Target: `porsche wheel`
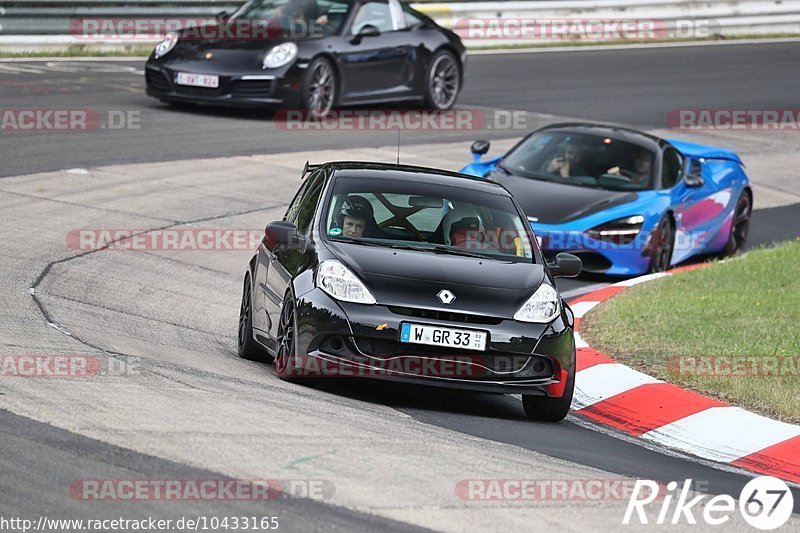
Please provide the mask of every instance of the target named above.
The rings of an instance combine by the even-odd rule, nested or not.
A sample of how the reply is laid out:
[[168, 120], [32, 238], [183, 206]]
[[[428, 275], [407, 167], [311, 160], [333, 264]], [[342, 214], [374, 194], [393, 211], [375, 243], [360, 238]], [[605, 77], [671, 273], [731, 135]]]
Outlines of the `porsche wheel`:
[[245, 359], [262, 362], [269, 362], [271, 358], [256, 342], [253, 337], [252, 330], [252, 305], [250, 275], [247, 274], [244, 281], [238, 328], [238, 355]]
[[302, 105], [313, 117], [320, 118], [326, 116], [331, 110], [335, 102], [337, 87], [337, 80], [335, 70], [331, 62], [325, 58], [317, 58], [309, 65], [303, 85], [302, 98]]
[[723, 253], [728, 256], [734, 256], [742, 252], [746, 244], [749, 231], [750, 218], [752, 211], [752, 201], [750, 195], [747, 191], [743, 191], [738, 200], [734, 211], [729, 238]]
[[649, 273], [662, 272], [670, 269], [674, 243], [674, 231], [671, 219], [668, 215], [664, 215], [660, 221], [656, 229], [651, 236], [651, 241], [649, 245], [650, 251], [650, 260]]
[[538, 421], [555, 422], [563, 420], [569, 412], [574, 392], [575, 377], [574, 371], [569, 374], [563, 395], [556, 398], [545, 396], [522, 395], [523, 407], [527, 417], [532, 420]]
[[461, 70], [457, 59], [451, 52], [444, 50], [437, 53], [432, 59], [426, 76], [425, 95], [425, 102], [428, 107], [437, 110], [446, 110], [453, 106], [459, 93], [461, 80]]

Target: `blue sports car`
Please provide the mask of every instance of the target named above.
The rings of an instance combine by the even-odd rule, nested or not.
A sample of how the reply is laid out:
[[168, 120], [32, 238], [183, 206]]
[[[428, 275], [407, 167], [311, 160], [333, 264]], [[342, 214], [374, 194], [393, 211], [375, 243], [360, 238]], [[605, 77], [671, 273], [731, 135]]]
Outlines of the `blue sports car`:
[[746, 244], [754, 194], [737, 153], [725, 149], [660, 138], [637, 131], [608, 125], [572, 123], [550, 125], [529, 134], [504, 155], [482, 161], [490, 146], [488, 141], [477, 141], [472, 145], [473, 161], [462, 169], [462, 173], [486, 177], [505, 186], [523, 207], [545, 256], [552, 257], [562, 251], [581, 257], [586, 272], [625, 276], [663, 271], [695, 255], [713, 253], [733, 255], [741, 251]]

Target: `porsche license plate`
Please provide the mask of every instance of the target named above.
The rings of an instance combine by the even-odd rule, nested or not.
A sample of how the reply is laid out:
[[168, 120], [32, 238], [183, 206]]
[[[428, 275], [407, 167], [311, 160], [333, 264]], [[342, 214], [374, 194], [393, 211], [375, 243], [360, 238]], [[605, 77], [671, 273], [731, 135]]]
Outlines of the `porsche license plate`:
[[403, 323], [401, 327], [400, 341], [403, 342], [455, 348], [459, 348], [484, 351], [486, 348], [488, 333], [484, 331], [466, 330], [426, 325]]
[[175, 83], [180, 85], [209, 88], [219, 88], [219, 77], [216, 75], [207, 75], [178, 72], [176, 76]]

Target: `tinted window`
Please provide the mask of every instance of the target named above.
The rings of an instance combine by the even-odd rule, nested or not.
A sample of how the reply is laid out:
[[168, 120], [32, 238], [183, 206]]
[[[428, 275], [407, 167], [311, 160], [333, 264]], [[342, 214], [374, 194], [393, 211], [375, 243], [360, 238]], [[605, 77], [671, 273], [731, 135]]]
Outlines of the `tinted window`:
[[322, 175], [322, 171], [317, 172], [312, 174], [305, 179], [286, 211], [283, 220], [289, 222], [294, 222], [303, 203], [305, 197], [312, 186], [316, 186]]
[[679, 180], [681, 175], [683, 162], [682, 157], [676, 149], [669, 147], [664, 151], [662, 166], [662, 188], [668, 189], [673, 187]]
[[426, 252], [466, 252], [499, 259], [518, 262], [533, 262], [534, 258], [528, 222], [517, 210], [510, 197], [485, 191], [405, 180], [338, 178], [327, 204], [323, 232], [329, 240], [365, 242], [371, 245], [392, 247], [403, 246]]
[[362, 5], [357, 12], [352, 23], [351, 32], [354, 35], [359, 33], [364, 26], [373, 26], [378, 29], [381, 33], [393, 31], [391, 13], [388, 3], [384, 2], [369, 2]]
[[323, 188], [321, 180], [318, 180], [313, 186], [309, 193], [302, 201], [302, 203], [298, 213], [296, 224], [299, 234], [307, 234], [309, 228], [313, 220], [315, 211]]
[[502, 168], [518, 176], [549, 181], [554, 181], [571, 185], [612, 190], [645, 190], [653, 187], [653, 169], [654, 153], [639, 145], [605, 136], [579, 133], [553, 132], [541, 132], [531, 136], [504, 158], [501, 163]]

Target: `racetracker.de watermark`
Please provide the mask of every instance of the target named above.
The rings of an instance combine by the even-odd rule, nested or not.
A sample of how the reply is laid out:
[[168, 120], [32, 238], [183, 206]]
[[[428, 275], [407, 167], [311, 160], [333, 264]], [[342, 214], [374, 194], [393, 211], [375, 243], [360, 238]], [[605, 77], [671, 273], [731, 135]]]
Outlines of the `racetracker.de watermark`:
[[308, 21], [293, 20], [289, 23], [276, 19], [238, 19], [218, 20], [213, 18], [147, 17], [137, 18], [79, 18], [70, 20], [69, 34], [77, 40], [84, 41], [110, 41], [119, 40], [123, 41], [140, 40], [149, 42], [168, 33], [179, 33], [179, 40], [214, 40], [218, 41], [233, 40], [263, 40], [281, 37], [288, 38], [307, 38], [324, 36], [324, 19]]
[[0, 377], [35, 378], [88, 378], [100, 376], [128, 376], [140, 373], [138, 358], [127, 356], [109, 356], [101, 358], [93, 355], [43, 354], [1, 354], [0, 359]]
[[501, 110], [487, 111], [475, 109], [455, 109], [440, 111], [421, 109], [333, 109], [324, 118], [304, 110], [291, 110], [281, 109], [273, 115], [273, 124], [278, 130], [293, 131], [396, 131], [443, 131], [490, 130], [527, 131], [529, 127], [528, 113], [523, 111], [505, 111]]
[[17, 108], [13, 109], [0, 109], [0, 132], [20, 131], [25, 132], [58, 132], [126, 130], [136, 130], [141, 129], [141, 112], [136, 110], [112, 110], [102, 111], [93, 108], [75, 109], [29, 108]]
[[705, 130], [742, 131], [746, 130], [765, 131], [800, 131], [800, 109], [676, 109], [669, 112], [666, 118], [666, 124], [668, 128], [680, 130]]
[[669, 20], [642, 18], [587, 18], [573, 17], [551, 18], [496, 18], [465, 18], [457, 21], [453, 30], [464, 40], [515, 41], [523, 40], [532, 41], [611, 41], [630, 40], [637, 41], [679, 39], [703, 39], [718, 34], [720, 26], [718, 21], [710, 19]]
[[98, 250], [121, 251], [255, 251], [264, 237], [264, 230], [213, 228], [175, 228], [148, 230], [144, 229], [102, 228], [93, 229], [74, 229], [68, 232], [65, 241], [68, 247], [73, 250], [87, 251]]
[[77, 500], [96, 501], [145, 501], [149, 500], [172, 501], [207, 501], [230, 500], [260, 501], [294, 499], [328, 500], [334, 496], [335, 486], [331, 481], [318, 479], [258, 479], [254, 480], [230, 479], [83, 479], [73, 481], [69, 486], [70, 497]]
[[[469, 501], [514, 501], [518, 502], [545, 501], [615, 501], [630, 500], [638, 480], [626, 478], [618, 479], [462, 479], [456, 484], [455, 491], [459, 499]], [[659, 497], [659, 486], [656, 485], [654, 497]]]
[[800, 355], [787, 356], [753, 355], [723, 355], [719, 356], [680, 356], [671, 358], [667, 364], [667, 371], [673, 375], [690, 376], [705, 376], [737, 378], [742, 377], [754, 377], [758, 376], [779, 377], [796, 376], [800, 375]]

